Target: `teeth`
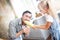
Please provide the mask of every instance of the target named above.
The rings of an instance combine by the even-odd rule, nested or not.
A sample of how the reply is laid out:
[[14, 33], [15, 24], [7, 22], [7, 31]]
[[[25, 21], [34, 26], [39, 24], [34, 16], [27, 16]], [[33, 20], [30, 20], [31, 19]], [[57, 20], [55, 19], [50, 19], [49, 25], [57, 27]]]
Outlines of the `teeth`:
[[24, 21], [27, 26], [31, 27], [35, 24], [33, 24], [27, 21]]

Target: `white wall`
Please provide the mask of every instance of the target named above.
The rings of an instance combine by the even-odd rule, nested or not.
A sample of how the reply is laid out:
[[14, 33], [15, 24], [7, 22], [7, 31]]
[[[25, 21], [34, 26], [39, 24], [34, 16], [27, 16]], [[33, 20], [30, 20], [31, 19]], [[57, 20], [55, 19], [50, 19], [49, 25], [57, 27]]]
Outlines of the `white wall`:
[[34, 15], [33, 14], [33, 17], [38, 10], [37, 9], [37, 3], [39, 3], [35, 0], [10, 0], [11, 3], [15, 11], [17, 16], [20, 17], [21, 17], [22, 13], [27, 10], [31, 11]]

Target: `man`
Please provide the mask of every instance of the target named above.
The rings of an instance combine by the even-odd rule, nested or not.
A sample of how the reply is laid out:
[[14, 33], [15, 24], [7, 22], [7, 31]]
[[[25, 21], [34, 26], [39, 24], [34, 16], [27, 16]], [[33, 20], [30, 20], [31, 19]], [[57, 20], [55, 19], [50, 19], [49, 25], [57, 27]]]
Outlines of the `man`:
[[32, 15], [30, 11], [25, 11], [24, 13], [23, 11], [22, 18], [18, 19], [16, 19], [10, 22], [9, 27], [9, 37], [10, 39], [8, 40], [24, 40], [22, 38], [22, 34], [28, 35], [30, 30], [26, 25], [24, 22], [25, 21], [30, 21], [30, 20], [32, 16]]

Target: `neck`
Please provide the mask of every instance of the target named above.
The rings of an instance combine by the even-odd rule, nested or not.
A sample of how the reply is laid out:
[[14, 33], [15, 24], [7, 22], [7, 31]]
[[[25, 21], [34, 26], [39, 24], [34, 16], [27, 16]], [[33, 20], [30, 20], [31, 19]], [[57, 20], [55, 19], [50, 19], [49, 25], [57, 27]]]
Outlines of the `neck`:
[[27, 25], [23, 22], [22, 20], [22, 25]]
[[25, 25], [24, 21], [21, 17], [22, 21], [22, 25]]

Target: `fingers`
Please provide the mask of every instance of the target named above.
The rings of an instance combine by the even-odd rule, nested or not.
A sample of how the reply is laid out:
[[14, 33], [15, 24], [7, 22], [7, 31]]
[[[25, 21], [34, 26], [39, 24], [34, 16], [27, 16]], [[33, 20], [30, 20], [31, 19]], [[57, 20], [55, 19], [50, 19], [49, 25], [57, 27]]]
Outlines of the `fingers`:
[[30, 29], [26, 27], [25, 29], [24, 27], [24, 33], [29, 34], [30, 30]]

